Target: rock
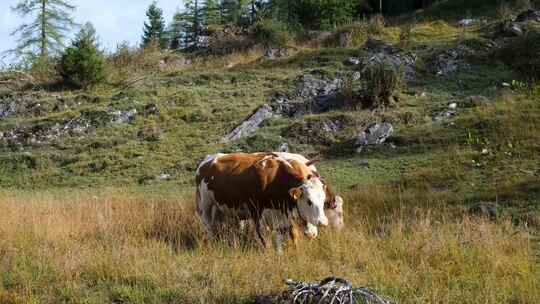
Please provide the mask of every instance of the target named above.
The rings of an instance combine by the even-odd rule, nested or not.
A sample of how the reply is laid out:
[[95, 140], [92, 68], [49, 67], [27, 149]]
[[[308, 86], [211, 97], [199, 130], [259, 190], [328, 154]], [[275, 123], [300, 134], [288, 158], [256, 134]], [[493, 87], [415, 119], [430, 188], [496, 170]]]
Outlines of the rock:
[[283, 95], [277, 95], [272, 102], [272, 106], [274, 113], [288, 117], [297, 117], [312, 113], [321, 113], [330, 110], [333, 106], [337, 104], [337, 96], [343, 81], [341, 78], [332, 79], [323, 75], [319, 76], [314, 73], [300, 76], [298, 80], [300, 84], [297, 90], [289, 96]]
[[523, 36], [524, 33], [521, 27], [516, 24], [513, 24], [508, 28], [507, 33], [512, 36], [517, 36], [515, 37]]
[[360, 160], [358, 163], [359, 166], [363, 168], [369, 168], [370, 166], [369, 162], [366, 160]]
[[504, 83], [501, 83], [501, 86], [506, 88], [510, 88], [511, 86], [511, 84], [506, 82], [502, 82]]
[[487, 97], [479, 95], [476, 95], [468, 97], [468, 101], [467, 99], [469, 105], [474, 107], [486, 105], [490, 103], [490, 101]]
[[428, 64], [428, 70], [429, 70], [439, 76], [449, 76], [454, 74], [462, 70], [470, 69], [470, 65], [464, 60], [467, 56], [475, 54], [475, 51], [465, 45], [458, 45], [457, 47], [452, 49], [446, 50], [441, 53], [432, 59]]
[[516, 17], [515, 21], [518, 22], [522, 22], [533, 21], [540, 22], [540, 10], [536, 10], [530, 9], [521, 13]]
[[361, 61], [359, 58], [355, 57], [350, 57], [344, 61], [344, 64], [349, 66], [353, 66], [358, 65], [362, 62]]
[[117, 110], [111, 110], [109, 113], [115, 116], [116, 116], [116, 120], [112, 121], [118, 124], [130, 123], [134, 120], [137, 113], [137, 109], [132, 109], [124, 112]]
[[399, 48], [399, 47], [387, 44], [381, 41], [375, 39], [369, 38], [363, 46], [362, 50], [367, 53], [365, 57], [364, 65], [362, 72], [370, 68], [374, 64], [384, 63], [391, 65], [394, 69], [404, 71], [406, 81], [414, 79], [416, 74], [415, 69], [417, 57], [413, 52]]
[[0, 103], [0, 120], [4, 119], [10, 116], [16, 112], [17, 110], [17, 105], [14, 101], [9, 100], [2, 102], [1, 100]]
[[279, 146], [278, 151], [281, 152], [290, 152], [289, 145], [289, 144], [285, 142], [286, 143], [283, 143]]
[[446, 119], [454, 116], [457, 115], [457, 111], [453, 110], [448, 110], [440, 113], [432, 119], [434, 120], [432, 121], [438, 122], [442, 121]]
[[490, 202], [480, 202], [471, 206], [468, 210], [471, 215], [481, 216], [485, 216], [489, 218], [491, 220], [496, 220], [499, 216], [499, 212], [497, 204]]
[[457, 103], [453, 102], [454, 103], [450, 103], [448, 106], [449, 109], [453, 110], [457, 109]]
[[273, 60], [281, 58], [286, 57], [289, 55], [288, 50], [284, 48], [267, 48], [264, 57], [266, 57], [268, 59]]
[[221, 141], [225, 143], [245, 137], [254, 133], [258, 130], [260, 125], [265, 121], [270, 118], [274, 116], [274, 114], [271, 107], [267, 105], [264, 105], [260, 107], [252, 114], [231, 132], [223, 137]]
[[384, 143], [388, 137], [392, 135], [394, 130], [392, 125], [389, 123], [373, 123], [366, 128], [357, 135], [356, 142], [355, 144], [359, 152], [364, 147], [370, 145], [375, 145]]
[[162, 173], [159, 175], [158, 175], [156, 179], [159, 180], [168, 180], [172, 177], [171, 176], [170, 174]]
[[149, 103], [151, 104], [147, 104], [144, 108], [144, 112], [143, 112], [145, 116], [153, 115], [157, 115], [160, 113], [159, 109], [157, 105], [153, 103]]
[[459, 21], [458, 24], [461, 27], [469, 27], [474, 25], [477, 21], [474, 19], [463, 19]]

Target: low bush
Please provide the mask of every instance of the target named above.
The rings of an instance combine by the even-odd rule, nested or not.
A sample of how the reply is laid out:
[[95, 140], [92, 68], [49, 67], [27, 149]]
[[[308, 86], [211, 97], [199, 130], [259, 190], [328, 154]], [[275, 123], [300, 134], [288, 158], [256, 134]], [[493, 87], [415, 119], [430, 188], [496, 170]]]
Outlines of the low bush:
[[268, 47], [283, 47], [290, 43], [292, 39], [290, 34], [285, 23], [269, 19], [265, 19], [258, 22], [253, 25], [251, 29], [251, 34], [254, 40], [258, 44], [262, 44]]
[[[339, 27], [334, 34], [330, 35], [324, 42], [324, 46], [331, 47], [358, 47], [365, 43], [368, 35], [368, 25], [365, 21], [360, 21]], [[342, 41], [342, 36], [347, 36], [346, 42]]]
[[392, 101], [392, 98], [401, 86], [403, 77], [403, 71], [397, 69], [390, 63], [383, 61], [373, 63], [365, 69], [362, 76], [365, 81], [364, 88], [365, 106], [372, 107], [382, 107], [390, 105]]
[[87, 23], [81, 30], [73, 41], [71, 46], [67, 48], [61, 58], [59, 67], [60, 73], [66, 82], [82, 88], [87, 88], [97, 84], [105, 80], [105, 59], [102, 53], [98, 48], [95, 34], [95, 30], [91, 24]]

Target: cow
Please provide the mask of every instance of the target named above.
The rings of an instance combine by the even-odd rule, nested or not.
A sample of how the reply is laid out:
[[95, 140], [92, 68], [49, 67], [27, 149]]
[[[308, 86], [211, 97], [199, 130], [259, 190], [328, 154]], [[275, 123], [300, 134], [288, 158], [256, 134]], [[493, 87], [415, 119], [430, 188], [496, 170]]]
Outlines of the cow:
[[[341, 230], [344, 226], [343, 205], [343, 198], [340, 196], [334, 194], [329, 184], [325, 180], [321, 178], [321, 180], [325, 186], [326, 197], [325, 206], [325, 213], [329, 221], [329, 226], [337, 230]], [[302, 155], [293, 153], [285, 152], [261, 152], [262, 154], [267, 155], [274, 155], [275, 157], [279, 157], [289, 161], [295, 160], [306, 164], [310, 163], [309, 167], [312, 173], [320, 177], [317, 169], [315, 166], [313, 161], [311, 161]], [[311, 231], [310, 236], [316, 236], [318, 232], [316, 227], [307, 227], [307, 229]]]
[[[294, 233], [292, 226], [292, 214], [296, 210], [300, 218], [307, 223], [307, 227], [328, 226], [328, 219], [324, 212], [326, 197], [325, 186], [318, 175], [314, 174], [309, 167], [313, 162], [301, 162], [297, 160], [288, 161], [272, 154], [264, 153], [234, 153], [211, 155], [207, 156], [198, 167], [196, 177], [196, 196], [197, 212], [202, 220], [209, 239], [213, 239], [216, 235], [218, 227], [223, 220], [223, 215], [232, 210], [239, 220], [251, 220], [255, 221], [258, 237], [266, 248], [266, 242], [262, 234], [264, 212], [270, 210], [276, 219], [278, 234], [278, 240], [282, 239], [285, 232]], [[314, 231], [307, 229], [304, 233], [309, 236]]]

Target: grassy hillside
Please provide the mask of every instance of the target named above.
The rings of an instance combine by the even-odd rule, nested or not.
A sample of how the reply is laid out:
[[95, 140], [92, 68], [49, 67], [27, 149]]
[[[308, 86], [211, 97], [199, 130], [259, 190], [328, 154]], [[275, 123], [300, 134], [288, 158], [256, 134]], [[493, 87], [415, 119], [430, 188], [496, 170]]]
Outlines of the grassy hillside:
[[[0, 303], [253, 303], [258, 295], [275, 295], [284, 289], [284, 277], [313, 281], [328, 275], [344, 276], [358, 285], [367, 285], [399, 303], [536, 303], [540, 295], [539, 232], [540, 218], [540, 86], [531, 79], [534, 53], [539, 26], [531, 23], [526, 36], [513, 38], [492, 36], [501, 24], [495, 20], [465, 29], [438, 19], [436, 12], [422, 12], [436, 19], [413, 24], [407, 50], [415, 53], [414, 77], [406, 81], [395, 103], [383, 109], [336, 107], [322, 113], [269, 119], [254, 135], [225, 144], [220, 139], [260, 106], [298, 89], [303, 75], [332, 78], [347, 76], [360, 69], [343, 63], [350, 57], [366, 58], [366, 51], [359, 48], [368, 34], [360, 32], [349, 48], [300, 44], [290, 48], [290, 56], [275, 60], [264, 59], [258, 50], [196, 61], [189, 66], [133, 71], [110, 70], [121, 80], [129, 72], [142, 75], [113, 82], [86, 92], [50, 87], [24, 92], [1, 91], [0, 100], [17, 103], [10, 115], [0, 119], [0, 235]], [[204, 242], [202, 228], [194, 212], [193, 173], [204, 154], [225, 151], [265, 151], [278, 149], [285, 142], [292, 152], [321, 156], [320, 171], [345, 198], [347, 228], [341, 233], [323, 229], [320, 239], [301, 242], [297, 248], [288, 248], [283, 257], [262, 249], [247, 233], [221, 242]], [[374, 122], [391, 122], [395, 131], [386, 143], [357, 151], [354, 144], [356, 132]], [[383, 29], [375, 38], [397, 44], [406, 19]], [[457, 71], [438, 76], [433, 62], [457, 60]], [[457, 103], [456, 114], [440, 120], [433, 119], [448, 110], [451, 103]], [[362, 78], [352, 83], [354, 91], [364, 86]], [[158, 54], [159, 59], [184, 56], [180, 54]], [[331, 124], [339, 125], [335, 132], [324, 129]], [[337, 32], [362, 26], [356, 23]], [[522, 54], [515, 61], [512, 54]]]

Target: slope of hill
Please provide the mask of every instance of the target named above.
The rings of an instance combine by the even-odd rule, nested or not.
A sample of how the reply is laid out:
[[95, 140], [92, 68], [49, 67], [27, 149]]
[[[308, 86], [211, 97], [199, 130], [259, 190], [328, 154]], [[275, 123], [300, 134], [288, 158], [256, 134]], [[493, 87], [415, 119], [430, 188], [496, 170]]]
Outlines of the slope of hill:
[[[315, 280], [329, 274], [343, 275], [360, 284], [368, 284], [400, 303], [535, 303], [540, 295], [537, 235], [540, 223], [540, 87], [530, 80], [534, 55], [540, 22], [521, 24], [527, 35], [512, 37], [509, 25], [492, 20], [463, 28], [440, 20], [415, 23], [406, 49], [397, 48], [401, 29], [388, 26], [370, 46], [362, 42], [348, 48], [294, 47], [284, 59], [258, 58], [256, 51], [148, 74], [126, 86], [101, 88], [87, 92], [65, 90], [1, 91], [0, 101], [0, 197], [0, 283], [1, 303], [194, 303], [251, 303], [261, 294], [278, 294], [284, 277]], [[262, 250], [245, 236], [224, 242], [204, 243], [200, 224], [194, 219], [192, 181], [196, 165], [205, 154], [226, 151], [263, 151], [282, 149], [322, 158], [320, 172], [346, 197], [348, 229], [342, 233], [323, 231], [320, 241], [302, 242], [298, 248], [289, 248], [286, 258]], [[365, 85], [361, 70], [379, 55], [398, 61], [405, 72], [405, 85], [389, 107], [375, 109], [349, 106]], [[221, 139], [262, 105], [268, 105], [275, 116], [263, 122], [258, 130], [240, 139], [226, 142]], [[383, 143], [361, 147], [358, 135], [373, 123], [390, 122], [394, 131]], [[254, 267], [266, 276], [252, 275]]]

